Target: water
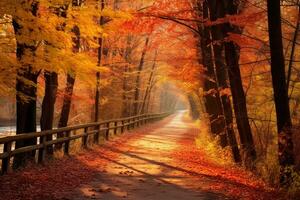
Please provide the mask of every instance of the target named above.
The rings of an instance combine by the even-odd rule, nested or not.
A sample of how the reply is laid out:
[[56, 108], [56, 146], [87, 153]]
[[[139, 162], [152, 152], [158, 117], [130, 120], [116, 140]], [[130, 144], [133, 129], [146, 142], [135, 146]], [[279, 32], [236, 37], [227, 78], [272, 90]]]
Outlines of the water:
[[15, 135], [16, 131], [16, 126], [6, 126], [4, 127], [0, 127], [0, 137], [3, 137]]
[[[12, 136], [16, 134], [16, 126], [2, 126], [4, 127], [0, 127], [0, 139], [1, 137]], [[37, 131], [40, 131], [40, 126], [37, 126]]]
[[[4, 127], [0, 127], [0, 138], [8, 136], [12, 136], [16, 134], [16, 126], [2, 126]], [[0, 153], [3, 153], [3, 144], [0, 144]], [[37, 126], [37, 131], [40, 131], [40, 126]], [[15, 145], [13, 142], [12, 149], [13, 151], [15, 147], [14, 145]], [[39, 144], [39, 139], [38, 137], [37, 143]]]

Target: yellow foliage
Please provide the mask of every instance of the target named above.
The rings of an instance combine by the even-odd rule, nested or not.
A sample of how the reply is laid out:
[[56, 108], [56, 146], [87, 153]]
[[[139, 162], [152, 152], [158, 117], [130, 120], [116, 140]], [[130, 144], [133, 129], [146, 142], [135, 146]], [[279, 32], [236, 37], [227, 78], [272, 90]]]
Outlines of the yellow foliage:
[[196, 140], [196, 143], [197, 147], [202, 149], [208, 155], [211, 160], [221, 164], [230, 166], [234, 164], [233, 159], [230, 147], [222, 148], [220, 146], [219, 142], [219, 138], [215, 137], [213, 137], [208, 126], [209, 123], [205, 117], [202, 117], [201, 121], [198, 121], [199, 126], [201, 131], [195, 140]]

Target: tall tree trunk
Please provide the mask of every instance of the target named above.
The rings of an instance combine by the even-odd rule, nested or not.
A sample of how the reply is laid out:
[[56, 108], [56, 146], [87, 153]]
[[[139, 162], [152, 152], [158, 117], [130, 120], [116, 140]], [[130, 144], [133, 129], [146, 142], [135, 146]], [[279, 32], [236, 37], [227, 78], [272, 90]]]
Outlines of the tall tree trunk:
[[[96, 87], [95, 104], [95, 112], [94, 121], [97, 122], [98, 122], [99, 118], [99, 114], [100, 100], [100, 72], [97, 72], [96, 75]], [[98, 61], [97, 65], [100, 66], [101, 66], [103, 53], [103, 37], [100, 37], [98, 40], [98, 46], [99, 44], [98, 51]], [[100, 26], [104, 25], [104, 17], [105, 16], [101, 15], [100, 20], [99, 22]], [[101, 7], [101, 11], [103, 11], [105, 7], [105, 3], [104, 0], [102, 0], [100, 1]]]
[[140, 114], [144, 114], [145, 112], [146, 102], [151, 91], [150, 92], [151, 84], [153, 79], [154, 73], [156, 66], [156, 61], [157, 53], [156, 51], [153, 64], [151, 70], [150, 74], [146, 88], [146, 89], [142, 103], [142, 105], [140, 109]]
[[[291, 79], [292, 70], [294, 61], [296, 46], [298, 36], [300, 27], [300, 0], [297, 1], [298, 7], [298, 12], [296, 28], [295, 29], [293, 38], [292, 43], [292, 45], [290, 57], [288, 68], [287, 79], [287, 89], [289, 92], [289, 87]], [[288, 96], [291, 96], [293, 92], [295, 81], [292, 86], [292, 90], [290, 95]]]
[[[63, 105], [61, 109], [61, 112], [58, 124], [58, 128], [66, 127], [68, 124], [71, 107], [71, 103], [75, 81], [75, 72], [74, 75], [71, 75], [71, 73], [67, 73], [67, 84], [64, 93], [63, 101]], [[55, 149], [57, 150], [61, 150], [63, 144], [59, 143], [55, 145]], [[65, 136], [61, 134], [57, 134], [57, 138], [61, 138]]]
[[139, 65], [137, 69], [137, 75], [135, 84], [134, 101], [134, 115], [137, 115], [139, 110], [139, 105], [140, 105], [139, 101], [140, 95], [141, 75], [142, 70], [143, 70], [145, 59], [146, 54], [148, 46], [149, 41], [149, 37], [147, 37], [145, 43], [144, 49], [143, 49]]
[[[231, 89], [230, 88], [227, 82], [227, 72], [225, 62], [224, 53], [223, 55], [224, 50], [224, 46], [223, 42], [224, 38], [224, 31], [223, 24], [219, 24], [211, 27], [212, 51], [212, 56], [214, 61], [215, 73], [217, 84], [218, 89], [225, 94], [220, 94], [221, 98], [222, 108], [224, 113], [224, 117], [226, 126], [226, 131], [227, 135], [226, 140], [221, 141], [221, 145], [225, 146], [229, 144], [231, 147], [234, 159], [236, 162], [240, 162], [241, 160], [233, 127], [233, 116], [231, 102], [229, 95], [226, 91]], [[210, 21], [216, 21], [217, 19], [225, 17], [225, 8], [223, 3], [219, 1], [215, 0], [208, 1], [210, 17]]]
[[123, 76], [123, 100], [122, 115], [123, 117], [127, 117], [130, 116], [130, 104], [131, 106], [130, 97], [131, 94], [130, 89], [130, 78], [128, 77], [130, 72], [131, 58], [132, 50], [131, 46], [132, 38], [129, 34], [127, 37], [127, 44], [125, 49], [124, 50], [124, 55], [123, 55], [125, 60], [128, 64], [125, 66]]
[[[56, 97], [58, 85], [58, 76], [56, 72], [52, 72], [46, 71], [44, 72], [45, 84], [45, 93], [42, 104], [42, 112], [40, 120], [40, 124], [41, 128], [42, 131], [47, 130], [52, 130], [54, 117], [55, 105]], [[47, 154], [53, 154], [53, 150], [52, 146], [48, 146], [47, 149]], [[48, 135], [50, 136], [47, 136], [47, 141], [51, 141], [52, 139], [52, 135]], [[42, 154], [39, 154], [40, 159], [41, 158]]]
[[[207, 114], [208, 112], [211, 129], [211, 132], [216, 136], [221, 134], [224, 139], [225, 133], [225, 120], [224, 122], [222, 107], [215, 76], [213, 63], [210, 42], [211, 44], [210, 33], [210, 27], [204, 26], [202, 23], [197, 26], [201, 33], [200, 38], [200, 42], [199, 51], [201, 54], [202, 60], [199, 62], [204, 65], [205, 70], [204, 91], [205, 107]], [[200, 10], [197, 10], [199, 17], [203, 16], [203, 20], [208, 20], [208, 8], [207, 1], [202, 2], [198, 1], [196, 7]]]
[[[256, 159], [256, 152], [255, 148], [247, 111], [246, 98], [242, 82], [239, 61], [240, 48], [231, 41], [227, 41], [229, 42], [225, 42], [225, 55], [230, 86], [231, 90], [234, 109], [236, 119], [237, 127], [240, 136], [241, 144], [241, 151], [244, 163], [246, 167], [250, 169], [254, 167], [254, 162]], [[238, 14], [238, 5], [232, 0], [223, 0], [226, 8], [226, 14], [230, 15], [234, 15]], [[228, 23], [224, 25], [227, 36], [228, 36], [228, 33], [240, 33], [240, 29], [237, 27]]]
[[[71, 71], [67, 73], [67, 81], [65, 91], [64, 90], [63, 105], [61, 111], [60, 118], [58, 124], [58, 128], [65, 127], [68, 125], [68, 121], [71, 108], [71, 103], [75, 81], [76, 73], [73, 69]], [[79, 27], [75, 25], [72, 29], [72, 33], [73, 32], [75, 36], [72, 38], [73, 44], [73, 50], [72, 48], [73, 53], [78, 53], [80, 52], [81, 42], [80, 35], [80, 31]], [[76, 7], [77, 6], [81, 6], [83, 2], [83, 0], [75, 0], [77, 1], [72, 1], [72, 6]], [[63, 17], [67, 17], [67, 15], [66, 10], [62, 15]]]
[[69, 72], [67, 75], [67, 84], [64, 93], [63, 102], [63, 106], [62, 106], [60, 118], [58, 124], [58, 128], [65, 127], [68, 125], [68, 121], [71, 107], [71, 101], [73, 93], [73, 90], [75, 82], [75, 75], [71, 75]]
[[197, 105], [192, 94], [190, 94], [188, 95], [188, 99], [190, 106], [190, 116], [191, 116], [193, 120], [195, 120], [199, 119], [200, 115]]
[[128, 85], [127, 80], [128, 66], [126, 65], [124, 69], [123, 76], [123, 86], [122, 90], [123, 88], [122, 103], [122, 117], [127, 117], [129, 116], [128, 111], [128, 99], [127, 92], [128, 94], [127, 83]]
[[243, 161], [246, 167], [250, 169], [253, 168], [256, 157], [256, 150], [255, 150], [253, 138], [249, 122], [246, 103], [246, 99], [242, 84], [241, 76], [239, 66], [239, 51], [235, 45], [231, 42], [225, 44], [225, 54], [228, 71], [232, 97], [237, 126], [238, 131], [240, 136], [241, 146], [241, 152]]
[[151, 103], [151, 98], [153, 93], [155, 93], [155, 91], [153, 91], [153, 89], [155, 85], [155, 79], [152, 79], [151, 84], [150, 82], [149, 94], [147, 100], [146, 99], [146, 104], [145, 113], [149, 113], [150, 110], [149, 110]]
[[[17, 73], [16, 88], [16, 100], [17, 108], [16, 113], [17, 117], [16, 130], [16, 134], [19, 134], [36, 132], [36, 111], [37, 89], [37, 80], [39, 73], [34, 71], [30, 65], [31, 64], [25, 64], [19, 69]], [[13, 26], [16, 36], [17, 47], [16, 52], [17, 59], [20, 61], [24, 58], [25, 55], [29, 53], [33, 56], [36, 50], [35, 46], [24, 44], [23, 42], [19, 42], [18, 37], [23, 36], [28, 30], [23, 30], [24, 28], [20, 24], [20, 18], [13, 18]], [[14, 157], [13, 166], [15, 169], [25, 165], [27, 160], [34, 160], [35, 155], [35, 151], [31, 151], [26, 153], [18, 154]], [[15, 145], [16, 149], [27, 146], [31, 145], [35, 145], [37, 143], [36, 138], [32, 139], [18, 140]], [[34, 17], [37, 15], [38, 7], [38, 2], [33, 2], [31, 5], [31, 11]], [[30, 81], [30, 84], [27, 82]]]
[[[44, 74], [45, 84], [45, 92], [42, 104], [41, 113], [40, 124], [42, 132], [43, 131], [48, 130], [52, 130], [53, 128], [54, 115], [56, 98], [58, 85], [58, 75], [56, 72], [52, 72], [45, 70]], [[66, 18], [67, 17], [67, 13], [68, 5], [63, 5], [56, 9], [54, 12], [58, 17]], [[51, 145], [52, 146], [47, 146], [46, 151], [47, 154], [49, 155], [53, 154], [53, 146]], [[40, 163], [43, 159], [43, 152], [39, 150], [39, 154], [38, 159]], [[57, 27], [57, 30], [62, 30], [65, 28], [65, 24], [62, 23], [61, 26]], [[51, 141], [54, 137], [52, 135], [48, 135], [46, 139], [47, 141]], [[45, 46], [50, 45], [46, 40], [45, 42]], [[43, 141], [43, 137], [41, 137], [39, 141]], [[45, 52], [48, 53], [47, 48], [46, 48]]]
[[[61, 111], [60, 118], [58, 124], [58, 128], [65, 127], [68, 125], [69, 118], [71, 107], [71, 101], [72, 99], [74, 86], [75, 82], [76, 72], [72, 69], [71, 71], [67, 73], [67, 81], [64, 93], [63, 101], [63, 105]], [[72, 48], [73, 53], [78, 53], [80, 52], [81, 42], [80, 35], [80, 31], [79, 27], [75, 25], [72, 30], [75, 36], [72, 38], [73, 42], [73, 50]], [[82, 4], [82, 0], [77, 0], [79, 1], [74, 1], [72, 2], [72, 6], [81, 6]], [[55, 147], [58, 150], [62, 148], [62, 144], [56, 144]], [[60, 135], [56, 136], [59, 138], [64, 137], [64, 135]], [[65, 13], [65, 18], [67, 14], [68, 13]]]
[[281, 185], [289, 185], [291, 178], [291, 174], [285, 169], [288, 167], [293, 167], [294, 163], [293, 143], [292, 136], [292, 125], [289, 106], [288, 95], [285, 73], [285, 64], [283, 52], [281, 21], [280, 0], [267, 0], [268, 16], [269, 38], [270, 43], [271, 63], [272, 84], [273, 84], [275, 106], [276, 110], [277, 119], [278, 141], [278, 155], [280, 167], [280, 181]]

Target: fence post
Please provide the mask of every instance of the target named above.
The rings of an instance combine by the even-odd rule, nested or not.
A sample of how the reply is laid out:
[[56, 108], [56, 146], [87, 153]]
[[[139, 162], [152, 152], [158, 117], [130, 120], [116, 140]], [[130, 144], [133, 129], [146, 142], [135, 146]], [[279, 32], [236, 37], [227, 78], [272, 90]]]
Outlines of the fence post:
[[100, 129], [100, 124], [96, 126], [96, 130], [97, 130], [96, 134], [94, 136], [94, 143], [97, 144], [99, 143], [99, 139]]
[[138, 116], [137, 119], [137, 127], [140, 127], [140, 116]]
[[140, 116], [137, 116], [136, 121], [136, 127], [139, 127], [140, 126], [140, 122], [139, 119], [140, 121]]
[[118, 121], [115, 121], [114, 124], [115, 128], [114, 129], [114, 135], [118, 134], [117, 133], [118, 127], [117, 129], [118, 123]]
[[41, 152], [39, 152], [38, 163], [43, 163], [46, 157], [46, 154], [47, 150], [46, 152], [47, 147], [46, 144], [47, 140], [47, 136], [45, 135], [43, 136], [41, 136], [40, 139], [40, 144], [42, 144], [42, 148], [38, 150]]
[[10, 164], [11, 152], [12, 142], [10, 141], [5, 143], [4, 142], [4, 146], [3, 153], [7, 153], [8, 154], [6, 158], [2, 159], [2, 167], [1, 174], [4, 174], [10, 171]]
[[64, 147], [64, 153], [65, 155], [69, 155], [69, 151], [70, 141], [69, 139], [70, 135], [70, 131], [66, 131], [65, 133], [65, 137], [68, 138], [65, 142]]
[[127, 130], [130, 130], [131, 129], [131, 125], [130, 122], [131, 124], [131, 119], [128, 119], [127, 122], [128, 126], [127, 124]]
[[130, 120], [131, 119], [128, 119], [124, 122], [128, 125], [126, 125], [127, 130], [130, 130], [130, 124], [129, 126]]
[[132, 129], [134, 129], [136, 124], [134, 123], [136, 123], [135, 120], [137, 118], [133, 117], [132, 120]]
[[122, 122], [121, 133], [124, 133], [124, 125], [125, 127], [124, 123], [125, 125], [124, 120], [123, 121], [122, 119], [121, 124]]
[[105, 136], [106, 140], [109, 140], [109, 134], [110, 128], [109, 130], [110, 126], [110, 122], [108, 122], [106, 127], [107, 129], [105, 133]]
[[85, 127], [84, 130], [84, 134], [82, 140], [82, 146], [85, 148], [87, 148], [87, 144], [88, 136], [87, 131], [88, 133], [88, 127]]
[[142, 125], [146, 124], [144, 122], [144, 114], [141, 119], [141, 125]]

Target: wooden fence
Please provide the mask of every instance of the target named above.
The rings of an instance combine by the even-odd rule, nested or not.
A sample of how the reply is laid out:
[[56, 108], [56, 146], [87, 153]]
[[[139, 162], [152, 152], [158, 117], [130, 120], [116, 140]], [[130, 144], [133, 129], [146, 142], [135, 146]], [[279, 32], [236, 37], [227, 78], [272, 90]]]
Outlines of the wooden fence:
[[[36, 155], [41, 155], [37, 162], [41, 163], [45, 161], [46, 155], [46, 149], [48, 146], [52, 146], [60, 144], [62, 148], [65, 155], [69, 155], [70, 141], [82, 138], [81, 139], [81, 144], [83, 148], [88, 148], [88, 141], [92, 139], [93, 143], [98, 144], [100, 136], [105, 138], [107, 140], [109, 139], [110, 131], [116, 134], [118, 130], [122, 133], [126, 130], [133, 129], [147, 123], [155, 121], [160, 120], [171, 114], [169, 113], [160, 113], [158, 114], [146, 114], [125, 118], [109, 120], [105, 121], [86, 124], [67, 127], [55, 129], [53, 130], [22, 134], [0, 138], [0, 146], [3, 145], [3, 150], [0, 154], [1, 166], [1, 174], [4, 174], [11, 170], [12, 160], [13, 157], [19, 154], [35, 151]], [[18, 141], [27, 140], [25, 139], [35, 139], [38, 141], [36, 145], [27, 146], [15, 149], [13, 147], [17, 140]], [[51, 141], [47, 141], [47, 137], [52, 136], [53, 139]], [[79, 130], [83, 130], [83, 133], [77, 134], [75, 132]], [[93, 137], [89, 139], [92, 135]]]

